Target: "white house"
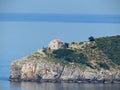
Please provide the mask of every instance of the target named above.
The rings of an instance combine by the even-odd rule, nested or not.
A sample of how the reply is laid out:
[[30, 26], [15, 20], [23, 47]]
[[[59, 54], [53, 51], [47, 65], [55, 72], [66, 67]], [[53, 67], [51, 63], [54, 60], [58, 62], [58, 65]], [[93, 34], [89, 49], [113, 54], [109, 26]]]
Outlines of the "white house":
[[57, 40], [53, 40], [49, 43], [48, 48], [53, 49], [51, 50], [56, 50], [62, 48], [63, 46], [63, 41], [59, 39], [55, 39]]

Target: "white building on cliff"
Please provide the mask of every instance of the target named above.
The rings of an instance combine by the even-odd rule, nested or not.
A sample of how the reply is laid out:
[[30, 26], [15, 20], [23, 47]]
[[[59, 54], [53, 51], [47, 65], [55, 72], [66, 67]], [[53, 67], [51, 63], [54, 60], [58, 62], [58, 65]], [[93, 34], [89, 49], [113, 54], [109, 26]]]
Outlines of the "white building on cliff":
[[59, 39], [54, 40], [50, 41], [49, 46], [48, 44], [48, 48], [53, 49], [51, 50], [56, 50], [62, 48], [63, 46], [63, 41]]

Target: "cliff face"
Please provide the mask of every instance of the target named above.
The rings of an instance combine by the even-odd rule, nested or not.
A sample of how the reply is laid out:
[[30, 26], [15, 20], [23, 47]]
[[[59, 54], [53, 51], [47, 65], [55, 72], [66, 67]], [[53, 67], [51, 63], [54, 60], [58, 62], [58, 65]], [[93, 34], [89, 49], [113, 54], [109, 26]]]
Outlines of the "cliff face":
[[51, 62], [47, 61], [43, 59], [39, 59], [39, 60], [36, 59], [30, 60], [26, 58], [23, 58], [23, 59], [15, 61], [11, 64], [11, 71], [10, 80], [13, 81], [36, 81], [40, 82], [44, 81], [51, 82], [62, 82], [60, 81], [73, 82], [104, 82], [106, 80], [110, 82], [114, 82], [112, 81], [117, 80], [117, 82], [120, 78], [120, 71], [118, 70], [106, 70], [102, 69], [100, 70], [92, 69], [88, 67], [86, 68], [83, 66], [81, 66], [73, 63], [72, 62], [70, 66], [66, 65], [63, 65], [59, 63]]

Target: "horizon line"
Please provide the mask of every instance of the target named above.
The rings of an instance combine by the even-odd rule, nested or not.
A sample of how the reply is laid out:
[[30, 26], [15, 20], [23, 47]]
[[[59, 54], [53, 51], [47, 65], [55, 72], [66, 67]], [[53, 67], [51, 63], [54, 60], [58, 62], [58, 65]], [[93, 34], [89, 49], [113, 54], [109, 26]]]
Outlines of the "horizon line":
[[47, 13], [49, 14], [37, 13], [0, 13], [0, 22], [7, 22], [5, 21], [12, 22], [54, 22], [69, 23], [120, 23], [120, 15], [104, 15], [88, 14], [51, 14]]

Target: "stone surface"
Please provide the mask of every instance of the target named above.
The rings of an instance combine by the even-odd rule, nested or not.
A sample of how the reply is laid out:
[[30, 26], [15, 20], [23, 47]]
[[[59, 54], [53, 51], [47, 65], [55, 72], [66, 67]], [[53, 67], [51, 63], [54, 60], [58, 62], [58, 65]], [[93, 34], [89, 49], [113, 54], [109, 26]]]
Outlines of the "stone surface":
[[53, 61], [48, 61], [44, 59], [33, 59], [31, 60], [26, 57], [19, 60], [13, 62], [12, 61], [11, 66], [10, 81], [36, 81], [40, 82], [44, 81], [49, 82], [60, 82], [64, 81], [69, 82], [79, 82], [77, 83], [84, 82], [97, 82], [101, 81], [103, 82], [107, 81], [111, 83], [112, 82], [113, 84], [113, 81], [118, 82], [120, 81], [120, 71], [115, 69], [110, 70], [106, 70], [102, 69], [98, 70], [89, 68], [90, 67], [83, 68], [80, 66], [73, 63], [73, 64], [69, 66], [67, 65], [63, 65], [59, 63], [51, 62]]

